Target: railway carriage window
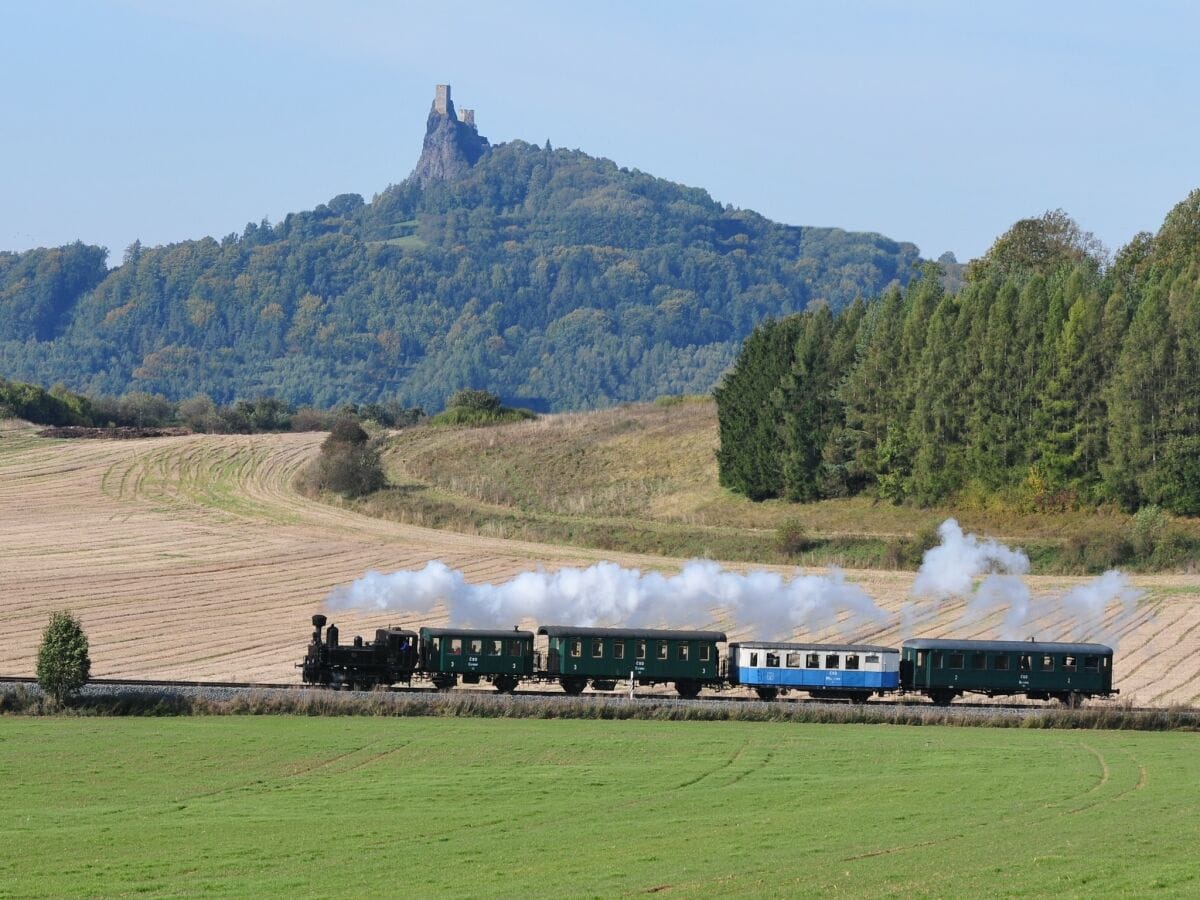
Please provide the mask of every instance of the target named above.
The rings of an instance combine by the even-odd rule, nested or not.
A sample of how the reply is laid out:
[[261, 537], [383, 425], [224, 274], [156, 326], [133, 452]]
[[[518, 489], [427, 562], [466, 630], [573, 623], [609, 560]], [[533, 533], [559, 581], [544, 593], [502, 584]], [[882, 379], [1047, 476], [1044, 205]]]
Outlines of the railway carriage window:
[[766, 655], [766, 663], [767, 667], [779, 667], [780, 663], [780, 659], [779, 655], [768, 651]]
[[1076, 657], [1068, 654], [1064, 659], [1063, 667], [1064, 671], [1072, 672], [1076, 671], [1077, 666], [1076, 661]]
[[502, 640], [496, 639], [492, 639], [488, 641], [488, 649], [487, 651], [489, 656], [498, 656], [502, 654], [502, 647], [503, 643]]
[[517, 657], [524, 655], [524, 649], [521, 641], [517, 640], [513, 640], [509, 642], [509, 655]]
[[1020, 671], [1024, 671], [1027, 672], [1031, 670], [1031, 657], [1027, 654], [1021, 654], [1019, 658], [1019, 665]]
[[646, 641], [641, 639], [636, 641], [635, 652], [636, 659], [646, 659]]
[[441, 644], [441, 638], [434, 638], [432, 644], [432, 650], [435, 655], [440, 655], [442, 647]]
[[613, 658], [620, 660], [625, 658], [625, 645], [623, 641], [616, 641], [613, 645]]
[[1106, 670], [1108, 669], [1111, 663], [1111, 657], [1102, 657], [1102, 667]]
[[806, 668], [815, 669], [820, 667], [819, 653], [808, 653], [806, 657]]
[[451, 655], [460, 655], [462, 651], [462, 640], [457, 638], [451, 639], [450, 644], [449, 651]]
[[580, 658], [582, 654], [582, 643], [581, 639], [572, 639], [570, 642], [570, 657]]
[[918, 668], [923, 668], [926, 663], [926, 654], [924, 650], [920, 650], [917, 654], [916, 664]]
[[802, 654], [798, 652], [788, 652], [786, 659], [786, 664], [788, 668], [797, 668], [801, 667]]
[[470, 642], [470, 652], [477, 654], [481, 652], [482, 648], [482, 639], [472, 639]]
[[870, 654], [865, 657], [865, 663], [869, 665], [875, 664], [879, 664], [880, 660], [879, 655], [875, 654]]
[[830, 669], [838, 669], [840, 666], [840, 654], [830, 654], [825, 656], [825, 668]]
[[758, 652], [750, 652], [750, 661], [749, 665], [752, 667], [758, 667]]
[[681, 661], [687, 661], [689, 658], [690, 646], [685, 643], [681, 643], [678, 647], [677, 654], [677, 658]]
[[703, 642], [700, 647], [700, 661], [707, 662], [711, 660], [711, 645]]
[[1041, 667], [1040, 667], [1042, 671], [1054, 671], [1054, 661], [1053, 656], [1047, 654], [1042, 656]]
[[845, 669], [850, 670], [859, 670], [859, 658], [857, 654], [847, 654], [845, 661]]
[[603, 640], [599, 638], [594, 638], [592, 642], [592, 658], [603, 658]]
[[943, 668], [944, 657], [942, 651], [935, 651], [932, 655], [932, 667], [939, 669]]
[[976, 652], [972, 654], [971, 668], [975, 670], [982, 670], [986, 669], [986, 663], [987, 657], [985, 653], [981, 652]]
[[960, 670], [964, 668], [965, 656], [962, 652], [953, 652], [948, 655], [948, 668]]
[[996, 671], [1007, 671], [1010, 667], [1010, 657], [1006, 654], [999, 654], [994, 659], [994, 667]]
[[664, 640], [657, 642], [657, 658], [660, 660], [668, 660], [668, 654], [669, 646], [667, 641]]

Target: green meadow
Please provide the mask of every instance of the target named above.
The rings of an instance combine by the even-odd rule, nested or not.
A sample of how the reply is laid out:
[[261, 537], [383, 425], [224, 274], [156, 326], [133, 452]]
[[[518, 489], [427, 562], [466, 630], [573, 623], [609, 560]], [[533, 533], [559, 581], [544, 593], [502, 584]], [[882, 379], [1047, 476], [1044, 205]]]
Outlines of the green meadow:
[[1200, 890], [1200, 735], [1185, 733], [796, 724], [792, 723], [419, 718], [202, 716], [173, 718], [0, 718], [0, 896], [87, 894], [602, 896], [648, 892], [684, 895], [1026, 895], [1193, 894]]

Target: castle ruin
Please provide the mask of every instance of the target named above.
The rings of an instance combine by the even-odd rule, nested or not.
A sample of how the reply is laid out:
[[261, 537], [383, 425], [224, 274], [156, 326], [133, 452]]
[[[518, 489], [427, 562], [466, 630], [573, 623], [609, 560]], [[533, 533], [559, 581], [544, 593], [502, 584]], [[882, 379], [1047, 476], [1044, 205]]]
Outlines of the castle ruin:
[[437, 84], [435, 88], [435, 95], [428, 119], [422, 154], [412, 176], [423, 183], [456, 177], [471, 168], [489, 148], [488, 140], [477, 132], [474, 109], [455, 110], [450, 84]]

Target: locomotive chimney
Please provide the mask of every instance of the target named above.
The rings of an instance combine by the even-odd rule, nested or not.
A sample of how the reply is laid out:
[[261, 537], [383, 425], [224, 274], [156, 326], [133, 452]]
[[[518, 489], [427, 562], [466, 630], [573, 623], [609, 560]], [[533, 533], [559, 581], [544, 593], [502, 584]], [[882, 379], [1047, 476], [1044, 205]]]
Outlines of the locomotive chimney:
[[326, 615], [316, 614], [312, 616], [312, 623], [314, 627], [314, 631], [312, 637], [312, 642], [318, 645], [321, 641], [321, 630], [327, 621]]

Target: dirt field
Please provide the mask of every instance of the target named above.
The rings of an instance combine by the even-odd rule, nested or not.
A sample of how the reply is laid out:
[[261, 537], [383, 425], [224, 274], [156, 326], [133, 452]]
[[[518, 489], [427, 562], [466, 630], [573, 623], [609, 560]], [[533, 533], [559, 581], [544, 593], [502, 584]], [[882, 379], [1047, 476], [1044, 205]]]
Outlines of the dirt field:
[[[323, 435], [189, 436], [127, 441], [59, 441], [37, 438], [28, 426], [0, 422], [0, 600], [6, 617], [0, 675], [31, 674], [40, 633], [49, 610], [68, 606], [82, 617], [91, 640], [94, 675], [194, 679], [292, 681], [309, 632], [308, 620], [330, 589], [368, 571], [416, 568], [434, 558], [465, 571], [470, 580], [498, 582], [537, 566], [587, 565], [602, 558], [641, 568], [674, 569], [679, 561], [450, 534], [379, 520], [308, 500], [290, 489], [293, 476], [315, 453]], [[1115, 669], [1122, 695], [1144, 705], [1200, 702], [1200, 577], [1142, 576], [1136, 582], [1148, 591], [1137, 616], [1122, 631]], [[883, 607], [897, 612], [906, 601], [911, 572], [849, 572]], [[950, 603], [916, 629], [923, 636], [947, 635], [963, 606]], [[344, 637], [397, 619], [386, 615], [338, 618]], [[1034, 593], [1057, 591], [1084, 579], [1030, 578]], [[853, 637], [887, 643], [901, 639], [898, 625]], [[988, 637], [993, 623], [986, 620], [968, 636]]]

